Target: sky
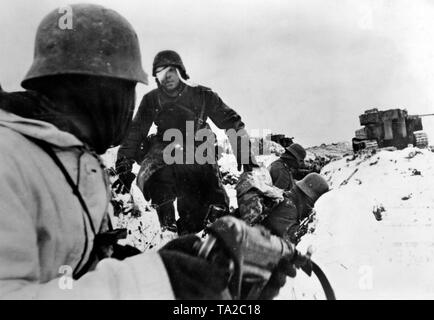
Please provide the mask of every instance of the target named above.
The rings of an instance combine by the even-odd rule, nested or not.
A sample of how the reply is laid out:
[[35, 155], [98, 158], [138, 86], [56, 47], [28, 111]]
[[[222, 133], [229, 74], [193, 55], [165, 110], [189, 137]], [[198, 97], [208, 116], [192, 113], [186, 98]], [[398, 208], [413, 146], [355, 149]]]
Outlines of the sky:
[[[339, 141], [349, 141], [360, 126], [358, 116], [367, 109], [406, 108], [410, 114], [434, 113], [434, 2], [426, 0], [169, 0], [87, 0], [116, 10], [131, 22], [139, 37], [145, 71], [150, 75], [150, 84], [146, 86], [138, 85], [138, 103], [142, 96], [156, 86], [150, 74], [153, 57], [159, 50], [172, 49], [180, 52], [192, 81], [211, 88], [231, 107], [241, 115], [248, 129], [286, 134], [303, 145], [310, 146]], [[41, 0], [36, 3], [30, 0], [9, 0], [0, 2], [0, 83], [5, 90], [20, 90], [20, 83], [32, 61], [34, 38], [38, 24], [46, 14], [57, 7], [85, 1]], [[434, 141], [434, 118], [424, 118], [424, 126], [433, 145]]]

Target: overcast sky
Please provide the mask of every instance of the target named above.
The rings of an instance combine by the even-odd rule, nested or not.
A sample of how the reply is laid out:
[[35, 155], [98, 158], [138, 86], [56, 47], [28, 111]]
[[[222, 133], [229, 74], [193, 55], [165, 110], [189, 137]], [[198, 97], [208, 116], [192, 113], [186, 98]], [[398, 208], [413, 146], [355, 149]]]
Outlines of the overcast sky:
[[[374, 107], [382, 108], [405, 107], [411, 113], [434, 113], [434, 2], [427, 0], [363, 0], [247, 0], [102, 0], [89, 2], [98, 3], [116, 10], [126, 17], [135, 28], [141, 42], [144, 69], [150, 74], [153, 57], [159, 50], [172, 49], [180, 52], [192, 81], [212, 88], [229, 105], [240, 113], [249, 129], [265, 129], [295, 137], [295, 140], [307, 146], [328, 142], [350, 140], [359, 127], [358, 116], [366, 109]], [[52, 9], [67, 4], [85, 1], [23, 0], [0, 2], [0, 82], [5, 90], [18, 90], [20, 82], [32, 62], [34, 36], [39, 22]], [[434, 142], [434, 117], [423, 122], [433, 144]], [[150, 85], [138, 87], [138, 98], [156, 86], [151, 77]]]

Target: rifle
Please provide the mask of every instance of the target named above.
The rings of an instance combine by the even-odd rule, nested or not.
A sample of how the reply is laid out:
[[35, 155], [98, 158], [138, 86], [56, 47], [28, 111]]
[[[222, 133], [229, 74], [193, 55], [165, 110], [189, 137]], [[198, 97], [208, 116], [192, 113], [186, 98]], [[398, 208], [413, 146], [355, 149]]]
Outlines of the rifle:
[[[221, 263], [222, 260], [230, 261], [229, 268], [231, 275], [229, 287], [229, 293], [232, 299], [250, 300], [257, 299], [270, 278], [273, 272], [284, 258], [292, 262], [295, 256], [301, 254], [295, 249], [295, 245], [277, 236], [271, 234], [268, 230], [261, 226], [249, 226], [243, 221], [230, 216], [225, 216], [213, 223], [208, 229], [209, 236], [204, 240], [198, 240], [195, 246], [198, 256], [208, 260], [213, 263]], [[300, 268], [310, 276], [312, 272], [316, 274], [322, 285], [328, 300], [335, 300], [333, 289], [322, 271], [312, 260], [312, 268], [310, 271], [306, 266], [294, 264], [296, 267]]]
[[309, 224], [313, 222], [316, 215], [316, 212], [313, 208], [311, 212], [305, 219], [304, 218], [301, 222], [295, 233], [291, 236], [291, 241], [297, 245], [300, 241], [302, 236], [304, 236], [308, 231]]

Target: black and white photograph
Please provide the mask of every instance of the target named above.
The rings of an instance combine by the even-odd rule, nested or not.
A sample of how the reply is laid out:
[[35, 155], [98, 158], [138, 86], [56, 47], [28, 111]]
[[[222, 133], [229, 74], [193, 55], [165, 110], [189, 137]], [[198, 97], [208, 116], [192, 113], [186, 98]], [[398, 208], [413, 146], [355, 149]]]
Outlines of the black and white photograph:
[[429, 0], [165, 0], [5, 0], [0, 2], [0, 300], [96, 300], [189, 301], [170, 305], [165, 312], [172, 317], [264, 316], [262, 302], [272, 300], [434, 300], [434, 2]]

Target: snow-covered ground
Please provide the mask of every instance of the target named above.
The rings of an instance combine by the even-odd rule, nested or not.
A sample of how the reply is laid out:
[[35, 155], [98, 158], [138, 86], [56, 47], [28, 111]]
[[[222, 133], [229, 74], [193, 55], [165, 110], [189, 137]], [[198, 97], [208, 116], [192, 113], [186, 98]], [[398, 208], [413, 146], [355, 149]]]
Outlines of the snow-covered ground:
[[[168, 231], [162, 232], [161, 230], [156, 211], [152, 206], [150, 202], [146, 201], [142, 193], [135, 183], [133, 182], [130, 194], [123, 195], [113, 194], [114, 197], [127, 203], [132, 200], [141, 214], [139, 217], [130, 214], [126, 215], [120, 215], [114, 218], [114, 224], [115, 228], [127, 228], [128, 232], [127, 239], [121, 241], [120, 244], [128, 244], [134, 246], [142, 251], [153, 251], [157, 250], [169, 241], [177, 237], [177, 235]], [[104, 163], [107, 168], [114, 168], [117, 154], [118, 148], [108, 149], [107, 153], [102, 156]], [[136, 163], [133, 167], [133, 171], [136, 175], [140, 168]], [[113, 177], [111, 183], [113, 183], [115, 179]]]
[[[298, 247], [303, 252], [310, 246], [314, 247], [313, 260], [317, 262], [329, 278], [338, 299], [434, 299], [434, 153], [426, 149], [408, 148], [400, 151], [389, 151], [383, 150], [373, 154], [367, 153], [360, 157], [347, 156], [340, 160], [334, 161], [323, 168], [322, 173], [330, 183], [332, 190], [321, 198], [316, 205], [318, 222], [315, 232], [304, 237]], [[142, 212], [140, 219], [129, 216], [118, 217], [118, 226], [126, 226], [131, 231], [126, 241], [144, 250], [155, 250], [176, 236], [169, 232], [161, 234], [155, 210], [144, 199], [138, 187], [133, 187], [132, 196]], [[277, 299], [323, 299], [324, 295], [316, 277], [309, 278], [302, 272], [298, 272], [297, 278], [288, 280]], [[223, 172], [227, 172], [236, 177], [241, 173], [237, 171], [235, 156], [225, 153], [219, 163]], [[233, 206], [237, 207], [234, 186], [225, 185]], [[259, 157], [259, 162], [266, 166], [276, 159], [275, 155]], [[108, 166], [112, 166], [114, 150], [104, 157]], [[384, 208], [378, 221], [373, 210]]]
[[[412, 148], [408, 148], [400, 151], [382, 151], [372, 155], [368, 154], [361, 158], [346, 157], [325, 167], [322, 172], [328, 179], [333, 189], [318, 201], [316, 207], [319, 221], [315, 232], [305, 236], [298, 248], [304, 252], [310, 244], [315, 250], [313, 257], [327, 275], [338, 299], [434, 299], [434, 152]], [[324, 298], [316, 278], [310, 279], [300, 272], [297, 278], [289, 281], [286, 287], [282, 289], [279, 299], [301, 298], [316, 299]], [[381, 207], [385, 208], [380, 221], [376, 219], [373, 210]], [[348, 183], [342, 183], [348, 178]]]

